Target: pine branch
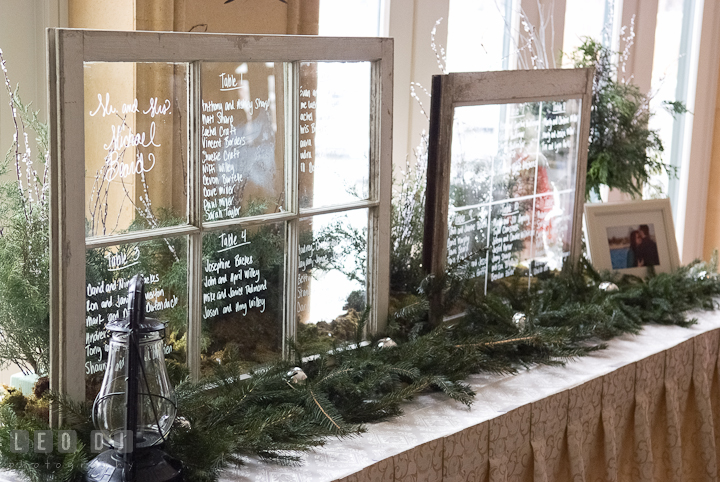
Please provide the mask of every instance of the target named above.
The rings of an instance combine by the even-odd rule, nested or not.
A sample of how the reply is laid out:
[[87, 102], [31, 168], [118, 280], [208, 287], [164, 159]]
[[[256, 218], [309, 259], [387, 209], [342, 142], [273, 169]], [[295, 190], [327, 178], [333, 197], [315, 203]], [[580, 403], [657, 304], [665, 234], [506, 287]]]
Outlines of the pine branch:
[[332, 424], [338, 431], [338, 432], [342, 432], [343, 430], [325, 410], [317, 399], [315, 395], [312, 390], [308, 390], [314, 402], [320, 410], [322, 413]]

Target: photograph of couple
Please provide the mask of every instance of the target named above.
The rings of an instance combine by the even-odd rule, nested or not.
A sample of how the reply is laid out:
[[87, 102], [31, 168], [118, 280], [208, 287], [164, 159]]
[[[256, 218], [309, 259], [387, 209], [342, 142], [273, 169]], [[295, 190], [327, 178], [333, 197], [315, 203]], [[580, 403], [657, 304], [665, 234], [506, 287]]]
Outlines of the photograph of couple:
[[621, 269], [639, 267], [656, 266], [660, 264], [654, 226], [653, 224], [640, 224], [642, 225], [622, 226], [616, 226], [607, 228], [607, 236], [611, 257], [612, 269]]

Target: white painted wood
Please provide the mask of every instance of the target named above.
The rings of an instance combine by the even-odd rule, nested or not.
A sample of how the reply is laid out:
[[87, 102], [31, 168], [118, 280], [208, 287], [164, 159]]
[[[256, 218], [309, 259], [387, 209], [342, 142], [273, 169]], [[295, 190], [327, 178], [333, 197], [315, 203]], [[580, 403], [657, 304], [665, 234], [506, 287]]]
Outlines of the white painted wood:
[[85, 238], [85, 248], [99, 248], [112, 246], [134, 242], [142, 242], [169, 236], [176, 236], [196, 234], [201, 231], [199, 227], [184, 225], [165, 227], [153, 229], [107, 236], [98, 236]]
[[187, 363], [191, 380], [196, 381], [200, 379], [201, 364], [202, 308], [202, 280], [203, 276], [202, 265], [202, 221], [203, 211], [202, 207], [201, 140], [201, 123], [199, 119], [202, 112], [202, 85], [201, 62], [191, 62], [189, 72], [187, 130], [189, 134], [188, 145], [188, 164], [187, 168], [188, 176], [188, 220], [198, 231], [189, 237], [187, 249], [188, 317], [187, 348]]
[[187, 362], [191, 379], [195, 381], [200, 380], [201, 357], [202, 313], [202, 279], [203, 275], [202, 266], [202, 235], [189, 236], [187, 259], [188, 269], [188, 312], [189, 316], [188, 323], [187, 346]]
[[[316, 215], [329, 214], [354, 209], [371, 208], [380, 205], [380, 200], [372, 200], [373, 198], [378, 199], [377, 191], [374, 195], [371, 190], [371, 195], [370, 200], [358, 201], [339, 205], [325, 206], [313, 208], [306, 208], [300, 209], [300, 217], [306, 217], [312, 215]], [[373, 188], [372, 183], [371, 188]]]
[[681, 263], [688, 263], [703, 255], [703, 249], [710, 167], [712, 155], [715, 110], [717, 99], [718, 73], [720, 69], [720, 2], [712, 0], [697, 0], [696, 9], [696, 21], [694, 30], [697, 34], [693, 42], [693, 54], [690, 65], [691, 78], [689, 83], [692, 87], [688, 95], [688, 107], [694, 114], [686, 116], [686, 131], [690, 140], [684, 144], [683, 163], [681, 167], [680, 189], [678, 195], [677, 217], [676, 222]]
[[[630, 34], [629, 30], [633, 21], [635, 34], [634, 44], [629, 50], [629, 57], [626, 63], [626, 72], [617, 72], [620, 79], [625, 78], [638, 86], [643, 93], [651, 92], [654, 46], [658, 7], [658, 0], [623, 0], [621, 22], [626, 29], [625, 36]], [[625, 44], [620, 42], [620, 49], [625, 49]]]
[[[59, 183], [58, 166], [53, 166], [53, 161], [59, 158], [59, 148], [57, 96], [57, 75], [55, 35], [55, 31], [47, 31], [47, 61], [48, 95], [47, 105], [51, 107], [48, 115], [49, 121], [50, 149], [48, 162], [51, 162], [50, 171], [50, 228], [50, 275], [49, 286], [50, 290], [49, 309], [50, 324], [49, 331], [49, 346], [50, 361], [49, 374], [50, 390], [56, 393], [61, 393], [59, 370], [61, 366], [60, 361], [60, 327], [58, 323], [60, 310], [60, 265], [59, 199], [57, 187]], [[59, 426], [58, 404], [51, 404], [49, 418], [50, 426], [54, 428]]]
[[214, 221], [206, 222], [202, 222], [202, 231], [205, 232], [227, 229], [233, 229], [241, 227], [247, 227], [276, 222], [280, 222], [294, 218], [296, 215], [289, 212], [282, 212], [280, 213], [272, 213], [263, 215], [241, 218], [237, 218]]
[[[677, 269], [680, 264], [671, 207], [669, 199], [656, 199], [611, 203], [598, 203], [585, 205], [584, 212], [588, 235], [587, 240], [589, 253], [592, 261], [596, 268], [600, 270], [612, 270], [612, 264], [610, 259], [607, 230], [608, 227], [638, 225], [656, 220], [660, 223], [655, 225], [655, 235], [661, 263], [654, 269], [659, 273], [668, 273]], [[620, 273], [644, 277], [648, 275], [647, 267], [623, 268]], [[663, 260], [669, 260], [669, 265], [665, 264]]]
[[85, 56], [85, 61], [116, 61], [139, 62], [165, 61], [170, 62], [185, 62], [198, 60], [209, 61], [268, 61], [277, 62], [302, 60], [327, 61], [331, 60], [364, 61], [380, 60], [382, 53], [382, 43], [388, 40], [366, 37], [343, 38], [333, 37], [271, 35], [231, 35], [225, 34], [124, 31], [76, 30], [83, 33], [87, 50]]
[[51, 330], [54, 334], [57, 352], [52, 358], [60, 361], [60, 366], [52, 371], [58, 391], [75, 400], [85, 400], [85, 251], [84, 188], [84, 118], [83, 59], [84, 47], [82, 33], [56, 31], [57, 86], [58, 90], [56, 104], [51, 107], [51, 119], [57, 123], [56, 128], [58, 151], [51, 153], [51, 168], [58, 202], [51, 211], [51, 226], [58, 226], [51, 243], [58, 251], [52, 254], [58, 258], [50, 264], [59, 270], [50, 277], [58, 280], [50, 297], [58, 304], [51, 313]]
[[571, 243], [570, 260], [573, 265], [577, 264], [582, 253], [582, 230], [583, 208], [586, 196], [585, 190], [587, 173], [587, 160], [589, 148], [590, 136], [590, 122], [592, 103], [593, 83], [595, 68], [585, 69], [586, 81], [586, 91], [581, 95], [582, 103], [582, 109], [578, 151], [578, 163], [576, 173], [576, 185], [575, 200], [573, 218], [573, 230], [571, 238]]
[[469, 73], [457, 73], [451, 74], [454, 78], [454, 85], [452, 101], [454, 106], [467, 105], [477, 105], [491, 103], [515, 103], [531, 101], [574, 98], [581, 97], [587, 93], [587, 69], [545, 69], [543, 70], [527, 70]]
[[287, 69], [285, 77], [285, 108], [289, 114], [286, 118], [286, 165], [290, 167], [286, 175], [287, 208], [296, 217], [286, 224], [285, 266], [284, 301], [284, 319], [288, 321], [283, 324], [282, 352], [285, 357], [293, 356], [287, 343], [287, 339], [295, 339], [298, 325], [297, 294], [297, 286], [296, 282], [299, 269], [299, 228], [298, 224], [299, 202], [299, 196], [289, 194], [299, 192], [299, 142], [293, 142], [293, 139], [300, 139], [299, 123], [294, 121], [299, 118], [300, 111], [299, 107], [300, 103], [299, 91], [300, 81], [300, 70], [299, 63], [295, 62]]
[[[294, 336], [297, 322], [295, 304], [298, 257], [297, 221], [300, 217], [367, 208], [371, 227], [369, 238], [369, 281], [373, 328], [384, 328], [387, 316], [389, 284], [392, 120], [393, 39], [375, 38], [339, 38], [296, 36], [274, 36], [96, 31], [73, 29], [56, 29], [51, 32], [57, 44], [53, 50], [58, 59], [57, 65], [51, 69], [59, 82], [53, 108], [57, 115], [54, 132], [58, 147], [53, 159], [53, 172], [58, 186], [53, 191], [58, 197], [52, 216], [54, 226], [52, 239], [57, 267], [53, 264], [53, 308], [51, 316], [53, 329], [53, 372], [58, 391], [80, 400], [84, 398], [85, 249], [92, 247], [101, 247], [173, 236], [188, 236], [188, 290], [189, 296], [188, 361], [192, 378], [200, 376], [200, 339], [202, 314], [202, 237], [204, 233], [227, 229], [284, 222], [286, 227], [285, 298], [283, 337]], [[124, 61], [191, 62], [188, 93], [188, 224], [116, 235], [84, 238], [84, 110], [83, 61]], [[209, 222], [202, 222], [200, 155], [200, 61], [251, 61], [284, 62], [285, 86], [278, 112], [284, 119], [281, 147], [285, 146], [286, 211], [258, 216]], [[300, 61], [368, 61], [373, 63], [373, 99], [371, 129], [371, 199], [346, 204], [301, 210], [298, 203], [298, 96], [297, 90]]]
[[393, 175], [392, 156], [393, 142], [392, 138], [393, 116], [393, 82], [394, 46], [392, 40], [383, 44], [383, 58], [376, 66], [377, 79], [374, 85], [375, 90], [380, 89], [377, 95], [375, 121], [373, 127], [375, 131], [374, 142], [376, 146], [376, 152], [372, 158], [378, 160], [372, 163], [379, 166], [377, 177], [377, 193], [375, 199], [379, 204], [377, 208], [377, 228], [378, 232], [373, 240], [374, 256], [368, 257], [375, 265], [374, 289], [370, 292], [374, 298], [373, 306], [375, 319], [370, 328], [372, 332], [385, 331], [389, 307], [391, 238], [391, 204], [383, 201], [392, 199], [392, 179]]

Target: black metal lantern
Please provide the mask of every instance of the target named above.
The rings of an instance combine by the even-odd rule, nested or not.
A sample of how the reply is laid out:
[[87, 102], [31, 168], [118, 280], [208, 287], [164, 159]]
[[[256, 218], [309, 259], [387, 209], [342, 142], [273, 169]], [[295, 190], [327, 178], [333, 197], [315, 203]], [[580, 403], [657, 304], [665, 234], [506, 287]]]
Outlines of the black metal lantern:
[[182, 480], [180, 462], [168, 456], [158, 446], [164, 442], [176, 416], [176, 401], [164, 361], [164, 344], [160, 333], [165, 327], [160, 321], [145, 317], [145, 301], [144, 281], [142, 275], [137, 275], [131, 280], [128, 290], [128, 318], [108, 323], [105, 328], [112, 333], [106, 370], [102, 385], [93, 406], [93, 420], [96, 428], [102, 432], [104, 443], [108, 448], [89, 463], [86, 481], [101, 482], [174, 482]]

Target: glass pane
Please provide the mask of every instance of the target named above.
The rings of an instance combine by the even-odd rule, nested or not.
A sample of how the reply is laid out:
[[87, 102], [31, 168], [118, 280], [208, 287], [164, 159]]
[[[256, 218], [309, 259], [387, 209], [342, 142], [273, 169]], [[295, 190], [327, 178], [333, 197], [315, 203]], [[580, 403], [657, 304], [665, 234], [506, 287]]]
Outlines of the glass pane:
[[202, 63], [202, 139], [201, 152], [203, 195], [203, 221], [210, 221], [258, 215], [282, 211], [285, 207], [284, 198], [283, 97], [283, 65], [263, 62], [238, 63]]
[[572, 64], [568, 56], [574, 52], [583, 42], [584, 37], [589, 37], [596, 41], [600, 42], [612, 49], [610, 42], [613, 34], [614, 14], [613, 10], [616, 3], [622, 8], [622, 1], [594, 0], [566, 0], [562, 51], [564, 55], [562, 61], [565, 66]]
[[452, 269], [463, 270], [476, 277], [487, 277], [492, 281], [511, 275], [517, 267], [531, 275], [560, 269], [564, 260], [569, 254], [578, 152], [578, 134], [581, 100], [572, 99], [564, 101], [457, 107], [454, 113], [451, 164], [450, 200], [448, 224], [448, 264]]
[[187, 223], [187, 65], [164, 63], [84, 63], [85, 139], [85, 215], [87, 236], [101, 236]]
[[[690, 49], [689, 50], [692, 20], [692, 2], [685, 0], [659, 0], [658, 5], [657, 22], [656, 26], [651, 90], [654, 94], [650, 100], [650, 109], [654, 114], [650, 119], [650, 128], [658, 130], [664, 147], [662, 160], [677, 167], [682, 165], [682, 154], [685, 114], [674, 116], [661, 104], [668, 101], [687, 101]], [[645, 187], [645, 197], [670, 197], [674, 202], [675, 190], [678, 182], [664, 173], [652, 175], [650, 183]], [[691, 111], [693, 106], [687, 106]]]
[[560, 193], [555, 192], [551, 195], [538, 196], [535, 200], [534, 212], [535, 216], [533, 229], [534, 235], [532, 275], [537, 276], [546, 272], [554, 272], [560, 270], [564, 261], [569, 254], [571, 241], [574, 197], [574, 191]]
[[319, 15], [319, 34], [325, 36], [380, 36], [380, 16], [381, 0], [321, 0]]
[[[533, 199], [525, 199], [520, 201], [511, 201], [492, 205], [491, 213], [491, 225], [489, 269], [490, 273], [489, 280], [493, 281], [514, 275], [516, 267], [527, 268], [527, 262], [531, 257], [531, 250], [533, 210]], [[522, 269], [523, 274], [527, 274], [526, 269]]]
[[489, 204], [475, 207], [452, 209], [452, 215], [449, 220], [449, 228], [447, 245], [448, 253], [447, 263], [450, 269], [462, 266], [470, 277], [485, 277], [487, 264], [488, 233], [490, 229], [489, 223]]
[[187, 281], [186, 236], [118, 245], [105, 248], [94, 248], [86, 250], [86, 384], [88, 399], [93, 400], [100, 387], [108, 356], [109, 333], [104, 328], [107, 322], [127, 317], [128, 285], [133, 276], [139, 273], [144, 276], [146, 295], [146, 315], [167, 323], [165, 333], [165, 350], [168, 369], [175, 381], [183, 378], [185, 373], [187, 312]]
[[511, 17], [512, 7], [512, 0], [479, 1], [475, 0], [450, 0], [449, 4], [447, 48], [447, 68], [449, 72], [464, 72], [500, 70], [508, 68], [509, 46], [511, 36], [509, 30], [510, 22], [504, 19]]
[[344, 63], [311, 63], [303, 62], [300, 66], [300, 81], [299, 196], [300, 208], [308, 208], [342, 204], [367, 199], [369, 195], [370, 112], [371, 68], [370, 62]]
[[317, 349], [328, 348], [335, 343], [354, 339], [358, 321], [366, 306], [367, 241], [368, 209], [361, 209], [346, 212], [301, 218], [299, 222], [299, 264], [297, 284], [297, 295], [298, 341], [302, 344], [310, 343]]
[[236, 363], [247, 368], [280, 356], [282, 347], [283, 327], [282, 329], [285, 238], [285, 223], [277, 223], [250, 228], [208, 233], [203, 238], [203, 316], [203, 331], [206, 341], [202, 356], [202, 367], [205, 372], [218, 363]]

